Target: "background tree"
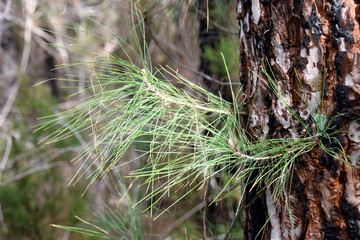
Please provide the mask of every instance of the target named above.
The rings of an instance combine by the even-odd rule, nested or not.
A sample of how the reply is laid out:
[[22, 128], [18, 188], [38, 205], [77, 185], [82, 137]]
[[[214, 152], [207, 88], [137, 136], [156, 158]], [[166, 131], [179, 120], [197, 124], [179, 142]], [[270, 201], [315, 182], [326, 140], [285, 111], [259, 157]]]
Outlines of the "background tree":
[[[360, 158], [360, 123], [352, 121], [360, 116], [360, 50], [359, 41], [360, 36], [359, 1], [332, 0], [328, 1], [245, 1], [239, 0], [237, 8], [240, 30], [240, 80], [245, 86], [244, 90], [247, 97], [250, 125], [253, 134], [261, 138], [280, 138], [291, 137], [296, 138], [304, 134], [304, 128], [275, 93], [269, 90], [269, 77], [264, 72], [269, 74], [289, 106], [311, 127], [314, 134], [331, 135], [333, 137], [323, 137], [323, 144], [330, 152], [339, 153], [337, 157], [324, 150], [319, 144], [308, 153], [298, 157], [293, 168], [292, 183], [284, 189], [282, 198], [276, 203], [271, 199], [272, 187], [255, 199], [257, 190], [248, 191], [246, 197], [247, 204], [244, 213], [246, 220], [246, 239], [360, 239], [360, 173], [358, 168], [349, 164], [358, 165]], [[338, 157], [345, 153], [352, 157]]]

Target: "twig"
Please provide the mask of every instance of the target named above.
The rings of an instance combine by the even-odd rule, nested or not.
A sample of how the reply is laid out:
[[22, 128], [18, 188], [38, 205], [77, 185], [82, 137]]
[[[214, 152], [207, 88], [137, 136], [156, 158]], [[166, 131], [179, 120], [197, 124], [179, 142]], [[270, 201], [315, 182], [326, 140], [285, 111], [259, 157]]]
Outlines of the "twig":
[[7, 100], [5, 105], [2, 110], [0, 117], [0, 127], [3, 125], [6, 120], [7, 117], [11, 109], [17, 95], [19, 88], [20, 84], [20, 80], [17, 80], [14, 84], [10, 90], [8, 99]]
[[[165, 230], [162, 234], [164, 235], [168, 235], [174, 231], [180, 224], [188, 219], [192, 216], [197, 212], [201, 210], [205, 205], [203, 200], [202, 202], [198, 204], [182, 216], [178, 219], [177, 219], [176, 223], [172, 225], [165, 229]], [[208, 199], [209, 202], [213, 200], [215, 198], [214, 196], [210, 196]]]
[[0, 181], [1, 183], [2, 173], [4, 171], [6, 164], [8, 160], [12, 145], [12, 141], [11, 136], [7, 135], [7, 142], [5, 152], [2, 158], [2, 160], [0, 166]]
[[[228, 143], [233, 150], [234, 150], [234, 154], [245, 158], [254, 160], [259, 161], [264, 160], [275, 159], [285, 155], [285, 153], [281, 153], [273, 156], [261, 157], [255, 157], [244, 154], [236, 150], [236, 149], [235, 145], [232, 139], [230, 139], [229, 138]], [[296, 150], [291, 151], [293, 152]]]
[[[227, 28], [222, 26], [214, 21], [215, 20], [209, 19], [210, 23], [220, 30], [221, 30], [230, 34], [237, 35], [240, 33], [236, 31], [231, 31], [231, 30]], [[200, 9], [199, 12], [201, 16], [201, 17], [206, 18], [207, 18], [206, 14], [202, 11]]]
[[234, 185], [223, 190], [221, 190], [221, 193], [229, 193], [230, 192], [240, 185], [241, 185], [242, 182], [240, 181]]
[[229, 236], [231, 230], [235, 224], [235, 222], [239, 214], [240, 210], [241, 202], [239, 202], [235, 215], [233, 218], [231, 223], [223, 239], [224, 240], [226, 240]]
[[21, 179], [38, 172], [48, 170], [57, 166], [62, 165], [60, 162], [56, 162], [51, 164], [45, 164], [47, 165], [37, 167], [24, 172], [17, 175], [5, 181], [1, 182], [0, 183], [0, 187], [2, 187], [14, 182]]
[[[165, 50], [160, 46], [165, 46], [168, 50], [169, 51], [177, 56], [181, 58], [184, 57], [184, 51], [177, 46], [171, 42], [165, 40], [160, 37], [151, 30], [150, 33], [152, 38], [157, 46], [159, 46], [160, 50], [164, 52], [166, 54]], [[168, 56], [169, 58], [172, 57], [173, 59], [173, 56]]]
[[249, 156], [245, 154], [241, 153], [237, 151], [235, 152], [233, 152], [237, 155], [245, 158], [254, 160], [259, 161], [264, 160], [275, 159], [285, 155], [285, 153], [281, 153], [273, 156], [261, 157], [257, 157]]
[[210, 20], [209, 13], [209, 0], [207, 0], [206, 3], [206, 11], [207, 9], [206, 13], [207, 27], [206, 28], [208, 33], [209, 25], [209, 18]]
[[[53, 154], [52, 155], [46, 158], [46, 162], [50, 162], [61, 155], [68, 152], [79, 152], [82, 148], [78, 146], [76, 147], [68, 147], [57, 149], [56, 148], [57, 151]], [[28, 152], [21, 154], [16, 155], [18, 156], [13, 157], [11, 162], [7, 166], [8, 169], [13, 167], [12, 166], [20, 159], [25, 159], [23, 158], [31, 159], [34, 153], [33, 151], [26, 151]], [[28, 161], [30, 162], [34, 161], [35, 162], [38, 164], [41, 164], [41, 159], [33, 159], [32, 161]], [[29, 164], [25, 166], [27, 167], [25, 168], [30, 168], [34, 165], [31, 164]]]
[[[31, 30], [32, 30], [33, 34], [35, 34], [43, 38], [48, 42], [55, 44], [55, 38], [53, 37], [45, 31], [40, 28], [36, 26], [33, 26]], [[18, 25], [24, 28], [25, 30], [25, 22], [21, 19], [17, 17], [10, 14], [9, 14], [5, 16], [5, 19]]]
[[63, 234], [62, 240], [68, 240], [70, 236], [70, 233], [72, 232], [68, 231], [64, 231], [64, 236]]
[[6, 3], [5, 8], [4, 6], [4, 10], [1, 14], [0, 12], [0, 21], [2, 21], [8, 14], [9, 13], [12, 1], [11, 0], [7, 0]]
[[0, 32], [0, 42], [2, 42], [2, 34], [4, 29], [3, 26], [4, 26], [3, 21], [6, 17], [10, 11], [11, 4], [12, 2], [11, 0], [7, 0], [6, 3], [5, 8], [4, 6], [4, 10], [1, 14], [0, 12], [0, 23], [1, 27]]
[[144, 80], [144, 81], [147, 86], [149, 91], [153, 92], [156, 95], [160, 97], [165, 101], [179, 105], [187, 106], [188, 107], [206, 111], [207, 112], [212, 112], [220, 114], [226, 114], [226, 115], [230, 114], [230, 112], [222, 110], [217, 109], [213, 109], [199, 105], [200, 104], [193, 104], [186, 102], [182, 101], [179, 99], [175, 99], [166, 94], [165, 94], [161, 92], [157, 89], [149, 82], [147, 77], [147, 73], [145, 69], [142, 69], [142, 73]]
[[[7, 163], [11, 148], [12, 144], [11, 136], [7, 135], [7, 143], [5, 152], [2, 158], [2, 160], [0, 166], [0, 180], [1, 182], [1, 177], [2, 173], [5, 168], [6, 164]], [[0, 206], [0, 222], [2, 230], [4, 233], [8, 233], [8, 229], [5, 221], [4, 218], [1, 203]]]
[[184, 68], [198, 75], [199, 75], [208, 80], [216, 83], [220, 85], [241, 85], [241, 83], [227, 82], [223, 82], [213, 78], [210, 76], [202, 72], [200, 72], [186, 65], [179, 62], [164, 49], [159, 42], [160, 41], [156, 34], [155, 35], [151, 29], [151, 35], [159, 49], [172, 61], [176, 64], [183, 68]]
[[204, 239], [207, 239], [207, 223], [206, 225], [207, 220], [208, 204], [209, 203], [208, 199], [209, 191], [209, 187], [210, 183], [208, 178], [205, 183], [206, 187], [205, 186], [204, 199], [204, 206], [203, 223], [203, 233]]
[[25, 1], [25, 6], [24, 6], [26, 14], [25, 20], [24, 33], [24, 44], [21, 61], [20, 66], [21, 69], [23, 73], [25, 73], [29, 60], [31, 48], [32, 30], [32, 29], [34, 25], [34, 19], [33, 19], [36, 8], [37, 2], [33, 0], [27, 0], [29, 1]]
[[[173, 224], [167, 228], [166, 227], [165, 231], [161, 234], [166, 236], [173, 232], [180, 224], [188, 219], [196, 213], [208, 205], [204, 202], [206, 201], [202, 201], [202, 202], [198, 204], [183, 215], [178, 219], [177, 218], [176, 223]], [[215, 196], [210, 196], [207, 198], [207, 202], [211, 202], [217, 197]]]
[[3, 233], [6, 233], [4, 234], [8, 233], [8, 228], [4, 219], [2, 208], [1, 203], [0, 206], [0, 222], [2, 229]]

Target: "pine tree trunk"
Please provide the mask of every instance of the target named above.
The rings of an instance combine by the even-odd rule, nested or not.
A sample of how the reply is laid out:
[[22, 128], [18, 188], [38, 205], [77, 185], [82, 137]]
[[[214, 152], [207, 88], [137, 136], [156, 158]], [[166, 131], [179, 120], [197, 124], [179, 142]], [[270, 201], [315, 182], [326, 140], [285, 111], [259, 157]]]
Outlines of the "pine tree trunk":
[[[355, 165], [360, 165], [360, 122], [354, 120], [360, 116], [360, 0], [289, 0], [276, 1], [262, 0], [239, 0], [237, 9], [240, 28], [240, 79], [244, 86], [249, 112], [250, 128], [259, 132], [261, 139], [270, 138], [299, 137], [304, 133], [303, 128], [265, 84], [263, 72], [264, 68], [271, 69], [282, 91], [292, 107], [308, 125], [312, 125], [311, 113], [322, 107], [328, 118], [338, 116], [330, 125], [327, 133], [334, 133], [343, 127], [345, 131], [335, 134], [336, 139], [325, 141], [326, 147], [335, 151], [342, 147], [350, 157], [342, 158]], [[285, 195], [276, 206], [271, 197], [271, 188], [257, 198], [255, 193], [256, 189], [247, 192], [246, 200], [248, 204], [244, 212], [246, 239], [360, 239], [360, 169], [340, 161], [338, 157], [333, 157], [323, 151], [320, 147], [316, 147], [310, 153], [300, 156], [294, 165], [294, 174], [292, 183], [287, 190], [291, 192]], [[320, 102], [315, 98], [321, 94], [325, 98]], [[325, 82], [324, 91], [318, 86]]]

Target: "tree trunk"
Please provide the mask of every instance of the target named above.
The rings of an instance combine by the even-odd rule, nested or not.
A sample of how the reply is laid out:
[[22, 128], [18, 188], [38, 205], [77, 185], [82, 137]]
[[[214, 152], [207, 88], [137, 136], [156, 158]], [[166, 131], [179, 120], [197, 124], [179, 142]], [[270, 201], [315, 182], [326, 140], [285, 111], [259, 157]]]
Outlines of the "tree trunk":
[[[340, 153], [334, 156], [327, 154], [318, 146], [298, 158], [294, 166], [292, 181], [283, 197], [275, 204], [271, 196], [271, 188], [256, 198], [256, 189], [249, 190], [246, 195], [246, 209], [244, 210], [246, 239], [360, 239], [360, 169], [349, 164], [360, 165], [360, 122], [354, 120], [360, 117], [360, 0], [301, 0], [279, 1], [239, 0], [237, 9], [240, 28], [240, 79], [244, 86], [249, 112], [250, 128], [256, 132], [260, 132], [260, 139], [270, 138], [301, 137], [304, 133], [303, 128], [277, 97], [267, 88], [263, 70], [272, 71], [278, 85], [294, 110], [310, 127], [314, 125], [311, 115], [322, 108], [328, 119], [337, 116], [334, 121], [328, 120], [329, 128], [327, 134], [336, 133], [335, 138], [323, 141], [327, 148], [337, 152], [342, 147], [348, 156], [343, 158], [347, 163], [340, 161]], [[323, 100], [316, 97], [322, 96]]]

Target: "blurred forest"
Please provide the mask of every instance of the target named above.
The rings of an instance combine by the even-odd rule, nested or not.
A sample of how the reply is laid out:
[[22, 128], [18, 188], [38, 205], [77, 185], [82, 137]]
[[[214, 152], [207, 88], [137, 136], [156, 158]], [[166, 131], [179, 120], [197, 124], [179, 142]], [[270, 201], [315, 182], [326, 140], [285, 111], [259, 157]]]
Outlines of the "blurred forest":
[[[0, 239], [99, 239], [50, 226], [50, 224], [75, 227], [86, 226], [107, 232], [108, 239], [194, 239], [203, 238], [203, 214], [207, 215], [208, 239], [222, 239], [229, 229], [230, 222], [237, 240], [242, 238], [240, 218], [235, 218], [238, 198], [235, 190], [229, 196], [207, 207], [203, 199], [203, 194], [195, 191], [154, 221], [157, 212], [143, 211], [146, 207], [144, 202], [133, 207], [144, 195], [147, 190], [138, 185], [137, 179], [124, 179], [120, 178], [136, 168], [141, 163], [135, 162], [111, 173], [109, 177], [92, 183], [87, 191], [89, 172], [84, 170], [84, 177], [74, 185], [67, 186], [76, 172], [92, 167], [70, 161], [92, 140], [86, 133], [79, 133], [58, 143], [41, 146], [41, 140], [52, 131], [33, 131], [43, 117], [69, 109], [79, 104], [84, 97], [90, 75], [84, 69], [71, 67], [57, 67], [62, 64], [70, 65], [79, 62], [91, 61], [94, 56], [87, 57], [70, 50], [74, 47], [81, 47], [89, 52], [105, 52], [122, 56], [120, 50], [108, 42], [117, 35], [124, 39], [130, 39], [132, 6], [136, 6], [142, 12], [146, 31], [145, 39], [150, 53], [149, 57], [153, 65], [170, 66], [185, 77], [215, 93], [221, 92], [226, 100], [231, 100], [227, 75], [220, 52], [224, 54], [233, 81], [238, 81], [238, 27], [236, 19], [236, 0], [140, 0], [136, 1], [68, 0], [1, 0], [0, 5], [1, 76], [0, 81]], [[180, 191], [164, 198], [156, 206], [159, 212], [172, 204]], [[76, 76], [77, 81], [60, 81], [70, 76]], [[129, 152], [129, 158], [137, 152]], [[66, 121], [57, 123], [66, 126]]]

